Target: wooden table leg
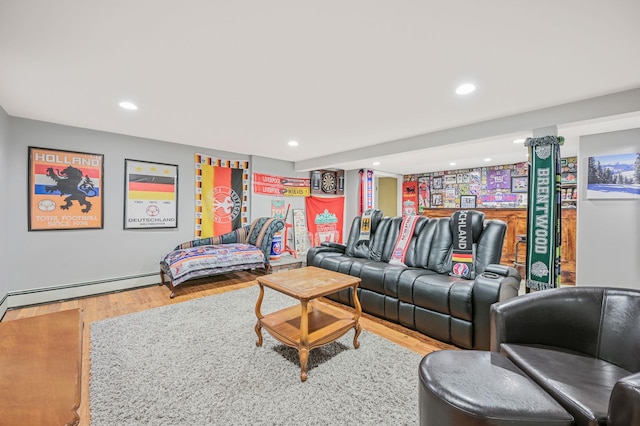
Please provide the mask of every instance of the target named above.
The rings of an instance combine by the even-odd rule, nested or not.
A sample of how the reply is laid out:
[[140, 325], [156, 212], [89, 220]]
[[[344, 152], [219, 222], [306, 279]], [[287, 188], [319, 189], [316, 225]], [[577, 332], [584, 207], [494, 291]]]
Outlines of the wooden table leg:
[[265, 317], [261, 314], [261, 306], [264, 296], [264, 288], [263, 284], [259, 283], [259, 287], [260, 291], [256, 304], [255, 308], [255, 312], [257, 319], [257, 321], [254, 329], [259, 339], [256, 342], [256, 346], [258, 347], [262, 346], [263, 342], [263, 337], [261, 331], [262, 327], [261, 323], [261, 319]]
[[307, 365], [309, 352], [308, 329], [308, 311], [307, 307], [308, 301], [306, 300], [301, 300], [301, 308], [300, 331], [300, 340], [299, 355], [301, 367], [301, 372], [300, 377], [303, 382], [307, 380]]
[[359, 322], [362, 312], [361, 304], [360, 303], [357, 292], [357, 285], [353, 285], [353, 298], [356, 311], [354, 317], [355, 323], [354, 327], [355, 331], [353, 342], [354, 348], [359, 349], [360, 344], [357, 340], [362, 330]]

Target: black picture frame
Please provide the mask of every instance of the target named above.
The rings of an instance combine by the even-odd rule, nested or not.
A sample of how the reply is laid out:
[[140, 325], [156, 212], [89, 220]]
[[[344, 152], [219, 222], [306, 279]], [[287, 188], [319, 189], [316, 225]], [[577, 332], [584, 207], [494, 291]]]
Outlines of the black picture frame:
[[28, 146], [28, 231], [76, 230], [104, 229], [104, 155], [92, 153]]
[[514, 193], [524, 193], [528, 192], [528, 176], [512, 176], [511, 179], [511, 192]]
[[178, 165], [140, 160], [125, 159], [124, 175], [124, 214], [123, 229], [128, 230], [142, 230], [172, 228], [178, 228]]
[[442, 176], [437, 176], [439, 177], [432, 177], [432, 189], [442, 189], [443, 187], [443, 180]]
[[476, 205], [477, 199], [476, 195], [461, 195], [460, 198], [460, 208], [468, 209], [471, 208], [476, 208]]

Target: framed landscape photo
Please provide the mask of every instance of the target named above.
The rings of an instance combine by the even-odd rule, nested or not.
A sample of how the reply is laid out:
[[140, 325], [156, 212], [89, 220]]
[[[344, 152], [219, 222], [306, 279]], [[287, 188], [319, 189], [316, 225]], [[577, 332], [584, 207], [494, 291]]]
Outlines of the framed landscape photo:
[[29, 190], [28, 215], [28, 231], [53, 230], [96, 229], [103, 229], [103, 154], [97, 154], [32, 147], [29, 147], [28, 186]]
[[474, 195], [461, 195], [460, 198], [460, 207], [463, 208], [476, 208], [476, 196]]
[[178, 200], [177, 196], [178, 182], [178, 166], [176, 165], [137, 160], [125, 159], [124, 229], [144, 229], [177, 228], [177, 222]]
[[528, 190], [528, 176], [522, 176], [514, 177], [516, 176], [512, 177], [511, 178], [511, 192], [514, 193], [526, 193]]
[[588, 157], [587, 186], [587, 199], [640, 199], [640, 153], [626, 153], [628, 154], [605, 155], [592, 157]]

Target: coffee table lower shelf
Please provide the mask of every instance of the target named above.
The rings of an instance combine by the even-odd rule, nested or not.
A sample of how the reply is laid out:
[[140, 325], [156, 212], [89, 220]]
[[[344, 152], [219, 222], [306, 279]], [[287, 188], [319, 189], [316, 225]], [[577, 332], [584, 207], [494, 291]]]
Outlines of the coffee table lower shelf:
[[355, 349], [359, 347], [358, 337], [361, 331], [357, 317], [350, 313], [330, 305], [314, 301], [307, 303], [307, 331], [305, 340], [303, 329], [303, 309], [301, 305], [292, 306], [273, 313], [268, 314], [258, 320], [256, 324], [256, 332], [258, 336], [257, 346], [262, 346], [262, 336], [259, 328], [264, 327], [274, 338], [286, 345], [297, 349], [300, 355], [301, 371], [301, 380], [305, 381], [307, 377], [306, 367], [308, 356], [308, 352], [312, 349], [331, 343], [352, 329], [356, 330], [353, 341]]

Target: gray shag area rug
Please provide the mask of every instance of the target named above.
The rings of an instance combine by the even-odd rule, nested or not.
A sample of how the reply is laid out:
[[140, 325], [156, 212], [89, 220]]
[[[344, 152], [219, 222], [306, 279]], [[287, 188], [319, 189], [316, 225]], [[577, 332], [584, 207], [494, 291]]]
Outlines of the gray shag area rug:
[[[365, 331], [359, 337], [360, 349], [353, 348], [353, 330], [335, 342], [310, 351], [307, 382], [301, 382], [298, 352], [277, 341], [263, 329], [263, 347], [256, 347], [254, 306], [260, 289], [256, 286], [91, 323], [91, 365], [90, 404], [92, 425], [345, 425], [414, 425], [418, 423], [418, 366], [422, 356]], [[293, 299], [266, 288], [261, 312], [265, 314], [299, 302]]]

